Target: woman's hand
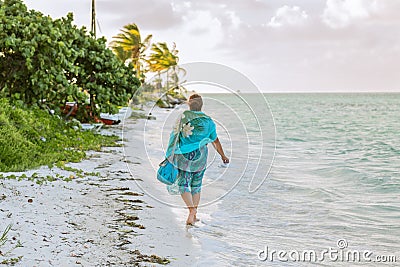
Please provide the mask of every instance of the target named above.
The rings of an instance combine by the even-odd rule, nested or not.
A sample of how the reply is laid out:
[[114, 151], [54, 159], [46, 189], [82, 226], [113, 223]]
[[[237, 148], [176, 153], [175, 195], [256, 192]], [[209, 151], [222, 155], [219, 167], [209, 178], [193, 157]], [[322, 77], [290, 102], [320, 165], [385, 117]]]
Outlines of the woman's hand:
[[212, 143], [217, 152], [219, 153], [224, 164], [225, 163], [229, 163], [229, 159], [226, 157], [222, 148], [222, 146], [219, 140], [219, 138], [215, 138], [217, 139]]

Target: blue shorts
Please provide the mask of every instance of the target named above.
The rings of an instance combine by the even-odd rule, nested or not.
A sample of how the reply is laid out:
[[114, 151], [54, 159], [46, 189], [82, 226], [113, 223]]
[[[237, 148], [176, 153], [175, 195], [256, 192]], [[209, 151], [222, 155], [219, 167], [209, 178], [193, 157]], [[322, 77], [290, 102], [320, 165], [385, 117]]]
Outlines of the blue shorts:
[[[167, 186], [167, 188], [170, 194], [182, 194], [186, 192], [193, 194], [200, 193], [202, 185], [202, 180], [206, 169], [205, 168], [200, 168], [201, 170], [193, 172], [180, 169], [179, 170], [176, 182], [173, 185]], [[200, 158], [201, 154], [200, 150], [198, 149], [189, 153], [181, 154], [189, 161], [195, 161]]]
[[190, 172], [179, 170], [178, 178], [178, 189], [181, 194], [185, 192], [189, 192], [193, 194], [200, 193], [201, 191], [202, 181], [204, 174], [205, 170], [204, 170], [197, 172]]

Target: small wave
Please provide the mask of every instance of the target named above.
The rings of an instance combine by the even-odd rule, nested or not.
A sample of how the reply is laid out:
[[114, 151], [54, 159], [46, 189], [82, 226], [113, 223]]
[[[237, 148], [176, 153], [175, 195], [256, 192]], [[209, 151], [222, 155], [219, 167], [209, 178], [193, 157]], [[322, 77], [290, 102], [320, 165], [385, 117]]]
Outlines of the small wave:
[[307, 141], [299, 138], [289, 137], [291, 138], [285, 138], [286, 141], [303, 142], [305, 142]]

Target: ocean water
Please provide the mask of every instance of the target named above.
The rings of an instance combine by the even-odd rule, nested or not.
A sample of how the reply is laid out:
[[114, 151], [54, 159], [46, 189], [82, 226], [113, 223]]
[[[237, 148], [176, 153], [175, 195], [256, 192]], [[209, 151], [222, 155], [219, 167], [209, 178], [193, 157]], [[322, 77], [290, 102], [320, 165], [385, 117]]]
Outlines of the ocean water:
[[[215, 207], [210, 214], [204, 214], [199, 223], [188, 231], [201, 243], [203, 253], [199, 258], [198, 266], [308, 266], [312, 263], [323, 266], [350, 265], [362, 265], [369, 261], [370, 266], [377, 266], [379, 260], [394, 261], [380, 256], [397, 256], [397, 265], [400, 261], [400, 117], [400, 94], [372, 94], [280, 94], [250, 95], [216, 94], [204, 96], [204, 110], [214, 118], [218, 125], [218, 135], [231, 162], [228, 168], [221, 168], [219, 158], [210, 147], [209, 166], [205, 176], [202, 203], [204, 207], [199, 208], [200, 216], [211, 204]], [[316, 257], [301, 258], [303, 251], [315, 251]], [[348, 253], [358, 253], [360, 260], [352, 256]], [[363, 256], [365, 251], [370, 253]]]

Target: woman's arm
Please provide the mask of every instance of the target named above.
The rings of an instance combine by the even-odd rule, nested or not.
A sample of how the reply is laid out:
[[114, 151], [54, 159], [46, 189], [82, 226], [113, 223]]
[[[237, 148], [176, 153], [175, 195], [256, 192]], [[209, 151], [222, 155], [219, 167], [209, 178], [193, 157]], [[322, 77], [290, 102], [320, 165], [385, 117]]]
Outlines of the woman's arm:
[[221, 157], [222, 161], [225, 163], [229, 163], [229, 159], [225, 156], [222, 146], [218, 138], [216, 138], [216, 139], [212, 144]]

